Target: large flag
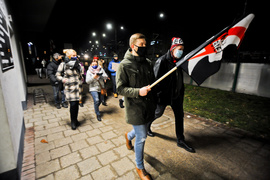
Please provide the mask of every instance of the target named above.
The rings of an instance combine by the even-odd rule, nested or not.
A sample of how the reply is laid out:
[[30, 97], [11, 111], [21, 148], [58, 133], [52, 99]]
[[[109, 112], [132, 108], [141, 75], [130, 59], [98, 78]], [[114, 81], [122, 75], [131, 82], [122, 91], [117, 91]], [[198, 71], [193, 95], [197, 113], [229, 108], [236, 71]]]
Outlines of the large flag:
[[187, 55], [177, 63], [177, 67], [181, 66], [186, 73], [199, 85], [203, 83], [207, 78], [215, 73], [219, 70], [223, 54], [224, 54], [224, 49], [230, 45], [234, 45], [237, 49], [240, 44], [249, 25], [254, 18], [254, 14], [249, 14], [249, 15], [239, 21], [238, 21], [227, 27], [194, 50]]
[[175, 67], [165, 74], [160, 78], [153, 83], [150, 87], [151, 88], [157, 84], [178, 68], [180, 67], [191, 76], [192, 79], [200, 86], [207, 78], [215, 73], [219, 70], [224, 51], [225, 48], [232, 45], [238, 48], [240, 44], [249, 25], [255, 16], [253, 14], [249, 14], [249, 15], [233, 23], [229, 26], [225, 28], [214, 36], [209, 39], [188, 54], [177, 62]]

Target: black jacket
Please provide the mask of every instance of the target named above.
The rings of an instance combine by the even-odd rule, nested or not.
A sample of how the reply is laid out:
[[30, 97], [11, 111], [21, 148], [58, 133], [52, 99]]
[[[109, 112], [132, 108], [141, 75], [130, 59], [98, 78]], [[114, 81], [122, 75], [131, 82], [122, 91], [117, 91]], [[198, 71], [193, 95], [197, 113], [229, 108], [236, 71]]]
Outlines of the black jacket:
[[[178, 69], [168, 76], [157, 85], [158, 104], [168, 105], [172, 105], [172, 101], [180, 97], [183, 98], [184, 94], [183, 74], [181, 68], [178, 68]], [[176, 66], [171, 55], [171, 54], [170, 50], [168, 52], [159, 58], [156, 62], [154, 66], [154, 72], [156, 79], [158, 79], [168, 72], [170, 70]]]
[[51, 61], [47, 67], [47, 72], [50, 79], [51, 85], [57, 85], [54, 83], [58, 82], [55, 75], [56, 75], [57, 70], [59, 65], [60, 65], [61, 61], [57, 61], [54, 59], [53, 58], [52, 63]]

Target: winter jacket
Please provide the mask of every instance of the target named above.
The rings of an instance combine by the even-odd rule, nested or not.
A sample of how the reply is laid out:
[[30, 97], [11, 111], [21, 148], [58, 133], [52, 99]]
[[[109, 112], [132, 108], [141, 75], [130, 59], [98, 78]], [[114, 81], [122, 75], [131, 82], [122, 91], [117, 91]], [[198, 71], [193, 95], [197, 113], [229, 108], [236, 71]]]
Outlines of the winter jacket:
[[102, 75], [100, 75], [98, 79], [96, 79], [94, 78], [94, 74], [90, 72], [89, 68], [87, 71], [86, 78], [86, 83], [89, 84], [89, 91], [92, 92], [90, 91], [95, 91], [100, 92], [101, 90], [101, 88], [98, 82], [99, 81], [102, 86], [102, 88], [105, 88], [104, 82], [108, 77], [106, 73], [102, 67], [99, 72], [100, 73], [102, 73]]
[[[157, 88], [158, 104], [169, 105], [171, 105], [173, 100], [177, 99], [179, 97], [184, 95], [183, 72], [182, 74], [182, 68], [179, 68], [171, 74], [160, 82], [161, 83], [157, 84]], [[154, 71], [156, 79], [160, 78], [161, 77], [169, 71], [176, 66], [171, 55], [171, 54], [170, 50], [168, 52], [159, 58], [156, 62], [154, 66]]]
[[148, 123], [154, 119], [154, 114], [156, 107], [155, 98], [155, 94], [153, 89], [149, 92], [148, 92], [147, 96], [139, 96], [139, 90], [143, 87], [149, 85], [154, 82], [154, 76], [153, 67], [150, 60], [146, 59], [145, 57], [133, 56], [129, 49], [125, 55], [123, 60], [121, 62], [116, 73], [116, 78], [117, 90], [119, 94], [125, 96], [125, 101], [124, 101], [126, 108], [125, 107], [126, 115], [126, 119], [127, 123], [134, 125], [140, 125]]
[[60, 66], [61, 61], [56, 61], [54, 58], [51, 63], [50, 61], [49, 65], [48, 63], [47, 70], [48, 76], [50, 79], [50, 81], [51, 85], [55, 86], [56, 84], [54, 83], [58, 82], [56, 78], [56, 74], [59, 64]]
[[64, 89], [65, 97], [67, 101], [78, 101], [81, 99], [82, 95], [82, 85], [83, 81], [82, 74], [83, 74], [81, 65], [79, 65], [79, 68], [75, 69], [76, 68], [70, 69], [66, 68], [66, 66], [64, 62], [60, 64], [57, 70], [56, 77], [58, 81], [62, 81], [63, 82], [66, 78], [66, 82], [64, 84]]
[[115, 72], [112, 68], [112, 63], [120, 63], [120, 61], [114, 61], [114, 59], [112, 59], [109, 64], [108, 66], [108, 70], [111, 72], [111, 76], [116, 76], [116, 70]]

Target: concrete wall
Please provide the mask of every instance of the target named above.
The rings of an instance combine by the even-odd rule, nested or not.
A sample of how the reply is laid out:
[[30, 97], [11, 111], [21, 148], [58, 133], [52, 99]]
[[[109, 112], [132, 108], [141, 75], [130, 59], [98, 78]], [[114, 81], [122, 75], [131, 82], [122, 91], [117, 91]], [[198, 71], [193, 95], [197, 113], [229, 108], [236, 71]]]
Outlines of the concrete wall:
[[1, 123], [0, 130], [0, 179], [12, 179], [20, 176], [20, 172], [22, 160], [23, 150], [24, 130], [23, 109], [26, 104], [26, 99], [27, 89], [25, 81], [23, 60], [21, 57], [21, 52], [19, 44], [16, 38], [16, 33], [10, 23], [8, 17], [9, 14], [4, 0], [0, 0], [0, 7], [6, 19], [8, 26], [8, 30], [9, 40], [11, 47], [12, 56], [14, 63], [14, 67], [6, 71], [2, 71], [1, 62], [0, 65], [0, 125]]
[[[256, 95], [266, 97], [270, 97], [270, 64], [254, 63], [241, 63], [239, 68], [239, 72], [237, 78], [236, 88], [235, 91], [241, 93]], [[201, 84], [202, 87], [206, 87], [230, 91], [232, 90], [233, 84], [236, 74], [236, 63], [222, 63], [219, 71], [215, 74], [209, 77], [205, 82]], [[189, 85], [192, 79], [184, 72], [184, 82]], [[196, 85], [196, 83], [192, 81], [192, 85]]]

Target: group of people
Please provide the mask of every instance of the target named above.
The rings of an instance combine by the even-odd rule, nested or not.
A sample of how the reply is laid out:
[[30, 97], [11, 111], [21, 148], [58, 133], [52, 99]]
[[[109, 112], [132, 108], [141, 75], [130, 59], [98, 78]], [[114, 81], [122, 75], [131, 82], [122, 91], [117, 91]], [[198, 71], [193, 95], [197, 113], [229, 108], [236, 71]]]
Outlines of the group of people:
[[172, 43], [170, 48], [167, 53], [162, 56], [154, 63], [145, 57], [146, 53], [146, 39], [144, 35], [139, 33], [131, 35], [129, 42], [130, 47], [127, 51], [117, 70], [116, 74], [117, 92], [125, 97], [124, 101], [126, 109], [126, 121], [133, 126], [132, 131], [125, 133], [126, 145], [129, 150], [133, 149], [132, 143], [131, 141], [135, 138], [134, 148], [135, 152], [136, 170], [141, 179], [146, 180], [152, 179], [150, 174], [145, 170], [143, 158], [144, 152], [144, 147], [147, 135], [151, 137], [156, 136], [151, 130], [151, 126], [152, 122], [163, 114], [167, 105], [172, 107], [175, 117], [175, 127], [177, 139], [177, 146], [182, 148], [194, 154], [196, 150], [186, 143], [184, 133], [184, 114], [183, 109], [184, 87], [182, 70], [178, 69], [163, 80], [155, 87], [151, 89], [150, 86], [154, 81], [162, 76], [177, 65], [175, 63], [183, 56], [184, 43], [182, 39], [178, 37], [172, 38]]
[[[89, 85], [89, 91], [94, 101], [94, 108], [98, 121], [101, 121], [101, 115], [99, 109], [100, 104], [106, 105], [105, 100], [105, 94], [102, 94], [101, 91], [105, 87], [105, 83], [109, 78], [107, 74], [103, 68], [103, 63], [100, 62], [98, 57], [94, 57], [84, 77], [84, 67], [78, 60], [76, 51], [72, 49], [64, 50], [65, 57], [58, 53], [53, 54], [53, 60], [49, 64], [47, 68], [51, 84], [53, 88], [54, 99], [56, 108], [60, 110], [61, 106], [68, 109], [68, 101], [70, 105], [70, 109], [71, 127], [74, 131], [80, 124], [77, 119], [78, 115], [79, 105], [83, 107], [82, 100], [82, 85], [84, 81]], [[109, 65], [108, 69], [111, 73], [111, 77], [113, 81], [113, 89], [114, 97], [117, 97], [115, 76], [116, 70], [112, 69], [112, 62], [119, 63], [117, 54], [115, 54], [112, 60]], [[61, 101], [60, 103], [59, 93], [61, 93]]]
[[48, 64], [46, 60], [43, 58], [41, 61], [39, 57], [38, 57], [34, 60], [34, 64], [35, 70], [37, 74], [37, 76], [41, 79], [42, 79], [42, 75], [44, 72], [45, 78], [48, 78], [47, 70], [47, 66]]
[[[153, 82], [160, 77], [176, 66], [175, 63], [182, 57], [184, 48], [184, 43], [182, 39], [178, 37], [174, 37], [170, 48], [167, 53], [162, 56], [154, 63], [146, 58], [146, 39], [144, 35], [140, 33], [136, 33], [131, 36], [129, 42], [130, 47], [125, 54], [123, 59], [120, 63], [116, 54], [108, 67], [113, 83], [113, 89], [114, 97], [118, 97], [118, 93], [125, 97], [120, 101], [125, 110], [127, 123], [133, 126], [132, 131], [125, 133], [126, 144], [128, 151], [134, 148], [135, 152], [136, 170], [141, 179], [150, 180], [152, 176], [145, 170], [144, 163], [144, 147], [147, 136], [154, 137], [155, 133], [151, 131], [151, 125], [154, 120], [162, 116], [168, 104], [172, 107], [175, 117], [175, 128], [178, 146], [190, 152], [195, 153], [194, 149], [186, 143], [184, 133], [184, 114], [183, 109], [184, 87], [182, 70], [178, 69], [167, 77], [152, 89], [149, 87]], [[50, 77], [52, 85], [63, 84], [64, 88], [54, 88], [55, 92], [60, 92], [65, 94], [65, 100], [69, 102], [70, 106], [70, 111], [71, 127], [74, 131], [80, 124], [77, 118], [82, 89], [83, 75], [82, 66], [78, 62], [76, 51], [71, 49], [66, 51], [65, 62], [61, 63], [59, 61], [61, 55], [56, 53], [53, 61], [48, 66], [48, 72], [52, 72]], [[102, 67], [97, 62], [94, 58], [87, 71], [85, 81], [89, 86], [89, 90], [94, 101], [94, 109], [97, 116], [97, 120], [101, 121], [99, 106], [103, 95], [104, 83], [108, 78], [108, 76]], [[68, 105], [62, 100], [62, 106]], [[116, 71], [114, 63], [118, 63]], [[133, 147], [132, 142], [135, 137], [135, 143]]]

